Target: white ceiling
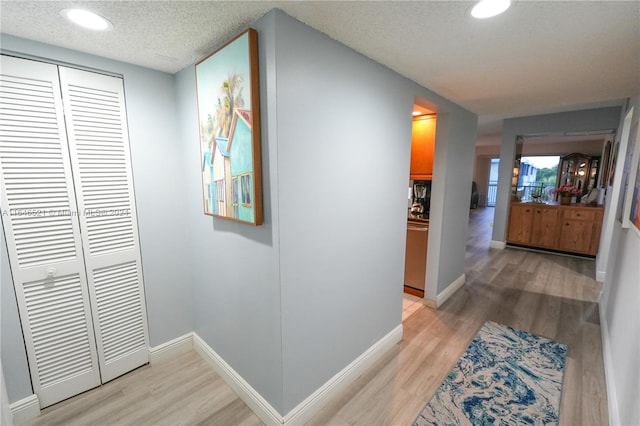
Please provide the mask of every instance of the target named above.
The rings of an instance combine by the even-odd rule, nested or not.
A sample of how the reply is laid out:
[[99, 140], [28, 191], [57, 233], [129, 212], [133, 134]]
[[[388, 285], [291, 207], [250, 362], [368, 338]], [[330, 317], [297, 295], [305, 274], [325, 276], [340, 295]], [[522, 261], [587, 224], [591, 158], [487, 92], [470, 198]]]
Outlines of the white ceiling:
[[[473, 3], [466, 1], [172, 1], [1, 1], [0, 6], [0, 29], [4, 33], [78, 50], [167, 72], [174, 73], [198, 60], [231, 38], [269, 10], [276, 7], [361, 53], [480, 115], [479, 139], [496, 138], [501, 131], [502, 118], [603, 106], [620, 105], [621, 99], [640, 93], [640, 1], [515, 1], [505, 14], [486, 20], [476, 20], [469, 17], [468, 10]], [[109, 19], [114, 25], [114, 31], [97, 33], [74, 27], [59, 14], [60, 10], [73, 6], [92, 10]]]

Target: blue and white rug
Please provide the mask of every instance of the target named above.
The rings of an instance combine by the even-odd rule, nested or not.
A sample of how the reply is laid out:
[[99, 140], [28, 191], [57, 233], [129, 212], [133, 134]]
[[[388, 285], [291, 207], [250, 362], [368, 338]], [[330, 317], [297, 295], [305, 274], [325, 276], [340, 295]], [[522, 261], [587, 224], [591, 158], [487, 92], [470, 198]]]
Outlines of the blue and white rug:
[[438, 425], [552, 425], [558, 423], [561, 392], [567, 349], [566, 345], [523, 331], [492, 322], [486, 322], [469, 345], [466, 350], [414, 422], [412, 426]]

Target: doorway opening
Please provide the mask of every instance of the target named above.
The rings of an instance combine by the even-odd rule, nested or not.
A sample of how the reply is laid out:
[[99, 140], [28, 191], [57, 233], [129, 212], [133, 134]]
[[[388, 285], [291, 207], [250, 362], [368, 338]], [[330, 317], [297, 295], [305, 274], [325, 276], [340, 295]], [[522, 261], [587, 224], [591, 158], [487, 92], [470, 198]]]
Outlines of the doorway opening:
[[487, 207], [495, 207], [497, 196], [498, 177], [500, 158], [491, 158], [491, 162], [489, 178], [488, 186], [487, 191]]
[[412, 121], [411, 159], [408, 180], [409, 189], [408, 194], [405, 263], [403, 289], [403, 321], [409, 316], [424, 306], [423, 302], [427, 278], [427, 260], [429, 233], [429, 221], [431, 188], [435, 147], [437, 116], [434, 106], [423, 100], [416, 98], [413, 106]]

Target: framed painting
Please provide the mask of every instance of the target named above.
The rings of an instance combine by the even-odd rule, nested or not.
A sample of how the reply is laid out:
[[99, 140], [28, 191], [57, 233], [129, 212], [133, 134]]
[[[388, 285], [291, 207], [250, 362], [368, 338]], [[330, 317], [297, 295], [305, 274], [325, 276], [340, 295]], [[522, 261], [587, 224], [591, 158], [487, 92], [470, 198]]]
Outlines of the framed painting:
[[262, 225], [262, 194], [260, 138], [259, 89], [257, 31], [250, 28], [195, 65], [200, 149], [200, 167], [204, 214], [253, 225]]
[[609, 179], [608, 186], [613, 186], [614, 182], [616, 165], [618, 152], [619, 148], [619, 142], [616, 142], [612, 149], [611, 157], [610, 158], [609, 169], [608, 173]]
[[600, 168], [601, 169], [599, 183], [598, 187], [602, 188], [606, 188], [608, 183], [609, 164], [612, 145], [611, 141], [607, 141], [604, 151]]
[[623, 212], [622, 227], [635, 229], [640, 236], [640, 143], [640, 133], [638, 130], [638, 123], [636, 123], [630, 133], [630, 149], [629, 170], [625, 184], [622, 188], [625, 197], [623, 203]]
[[629, 223], [634, 227], [636, 232], [640, 235], [640, 159], [639, 157], [635, 170], [635, 181], [634, 185], [631, 190], [632, 197], [630, 205]]

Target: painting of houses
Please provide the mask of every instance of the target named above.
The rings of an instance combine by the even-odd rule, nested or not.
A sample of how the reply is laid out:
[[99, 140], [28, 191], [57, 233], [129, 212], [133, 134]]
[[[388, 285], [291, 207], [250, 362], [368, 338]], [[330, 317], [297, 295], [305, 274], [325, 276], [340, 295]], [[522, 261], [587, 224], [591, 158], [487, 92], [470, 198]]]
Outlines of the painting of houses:
[[196, 64], [196, 79], [200, 137], [201, 167], [204, 213], [212, 216], [259, 225], [262, 221], [259, 116], [257, 60], [257, 36], [255, 30], [250, 29], [208, 57]]

